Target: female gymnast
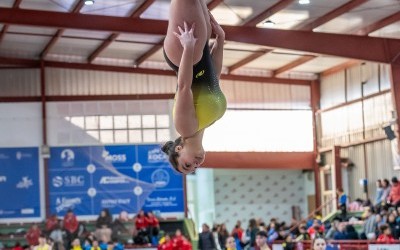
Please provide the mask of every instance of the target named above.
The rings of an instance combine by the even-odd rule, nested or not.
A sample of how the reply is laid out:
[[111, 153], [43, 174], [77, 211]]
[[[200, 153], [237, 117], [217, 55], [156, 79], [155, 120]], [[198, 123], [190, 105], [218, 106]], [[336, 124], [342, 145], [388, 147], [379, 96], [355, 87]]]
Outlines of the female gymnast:
[[[226, 108], [226, 99], [219, 86], [219, 79], [222, 67], [223, 49], [225, 34], [223, 30], [208, 10], [204, 0], [171, 0], [170, 15], [167, 33], [164, 43], [164, 56], [168, 64], [176, 73], [178, 78], [173, 113], [173, 119], [176, 130], [181, 136], [174, 141], [167, 142], [161, 149], [169, 156], [169, 161], [176, 170], [184, 174], [191, 173], [204, 162], [205, 154], [202, 144], [204, 130], [224, 115]], [[208, 42], [213, 32], [215, 36], [215, 41], [210, 51]]]

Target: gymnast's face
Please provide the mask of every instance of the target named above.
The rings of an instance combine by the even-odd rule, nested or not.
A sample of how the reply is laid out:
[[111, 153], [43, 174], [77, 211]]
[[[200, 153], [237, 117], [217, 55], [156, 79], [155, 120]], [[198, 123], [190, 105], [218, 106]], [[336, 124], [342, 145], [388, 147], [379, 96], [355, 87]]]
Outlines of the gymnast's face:
[[196, 169], [204, 162], [205, 156], [204, 150], [193, 150], [189, 147], [185, 146], [177, 146], [175, 151], [179, 153], [179, 157], [177, 159], [178, 167], [177, 165], [177, 170], [182, 173], [185, 174], [189, 174], [195, 172]]

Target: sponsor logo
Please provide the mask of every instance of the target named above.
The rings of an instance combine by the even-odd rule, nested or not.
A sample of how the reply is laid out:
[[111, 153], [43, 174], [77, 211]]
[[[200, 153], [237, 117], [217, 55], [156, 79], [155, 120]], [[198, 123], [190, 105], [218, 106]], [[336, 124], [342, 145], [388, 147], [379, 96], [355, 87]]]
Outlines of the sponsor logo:
[[23, 208], [25, 209], [21, 209], [21, 214], [34, 214], [34, 209], [32, 208]]
[[7, 182], [7, 176], [0, 176], [0, 183], [5, 182]]
[[0, 153], [0, 159], [9, 159], [9, 156], [3, 153]]
[[58, 188], [63, 186], [68, 187], [81, 187], [85, 185], [85, 179], [83, 175], [79, 175], [77, 176], [63, 176], [65, 177], [57, 176], [53, 177], [52, 181], [53, 185], [53, 186]]
[[70, 198], [60, 197], [56, 199], [56, 209], [57, 213], [61, 212], [61, 211], [70, 209], [74, 209], [75, 206], [80, 204], [82, 203], [82, 199], [78, 197], [76, 198]]
[[109, 151], [103, 149], [102, 156], [105, 160], [105, 161], [113, 163], [125, 163], [127, 160], [127, 158], [126, 154], [110, 154]]
[[16, 187], [19, 189], [29, 189], [29, 187], [33, 185], [33, 181], [30, 179], [28, 178], [30, 177], [25, 176], [24, 178], [23, 176], [21, 181], [17, 183]]
[[62, 162], [62, 166], [69, 167], [74, 165], [75, 153], [70, 149], [64, 149], [61, 153], [60, 158], [61, 156]]
[[167, 156], [166, 154], [162, 152], [160, 148], [156, 148], [149, 151], [148, 152], [148, 162], [151, 163], [165, 162], [167, 160]]
[[170, 180], [170, 176], [169, 176], [168, 172], [162, 169], [157, 169], [152, 173], [151, 178], [152, 183], [157, 187], [160, 188], [167, 186]]
[[103, 176], [100, 180], [100, 184], [120, 184], [129, 183], [126, 177], [112, 176]]
[[205, 71], [206, 70], [201, 70], [201, 71], [197, 73], [195, 77], [196, 79], [204, 75]]
[[32, 154], [24, 153], [23, 153], [19, 151], [17, 151], [15, 157], [16, 155], [16, 159], [19, 160], [21, 160], [23, 158], [32, 158]]
[[129, 205], [131, 201], [132, 200], [128, 198], [126, 199], [107, 199], [101, 200], [101, 207], [106, 208], [111, 208], [115, 207], [119, 205]]

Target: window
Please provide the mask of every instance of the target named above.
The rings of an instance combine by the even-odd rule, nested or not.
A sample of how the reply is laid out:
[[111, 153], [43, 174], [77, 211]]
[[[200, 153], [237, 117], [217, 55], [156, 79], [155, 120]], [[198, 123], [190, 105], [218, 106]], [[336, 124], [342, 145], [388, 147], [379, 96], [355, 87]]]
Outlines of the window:
[[65, 120], [82, 129], [89, 135], [100, 142], [109, 144], [112, 143], [153, 143], [164, 142], [170, 140], [170, 115], [118, 115], [114, 116], [106, 115], [99, 115], [97, 116], [87, 116], [65, 117]]

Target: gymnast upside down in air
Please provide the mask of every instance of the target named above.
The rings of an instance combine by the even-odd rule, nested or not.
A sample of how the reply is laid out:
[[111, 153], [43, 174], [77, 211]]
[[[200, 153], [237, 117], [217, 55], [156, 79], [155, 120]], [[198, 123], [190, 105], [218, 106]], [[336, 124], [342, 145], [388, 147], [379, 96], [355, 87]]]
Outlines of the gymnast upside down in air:
[[[223, 116], [226, 110], [226, 99], [219, 86], [219, 78], [221, 73], [225, 33], [208, 10], [204, 0], [172, 0], [170, 8], [170, 18], [166, 37], [164, 43], [164, 57], [171, 68], [176, 72], [178, 79], [173, 114], [175, 129], [181, 136], [174, 141], [167, 142], [161, 149], [169, 156], [169, 161], [176, 170], [184, 174], [192, 173], [204, 162], [205, 154], [202, 144], [204, 130]], [[216, 38], [211, 50], [208, 43], [213, 32]]]

